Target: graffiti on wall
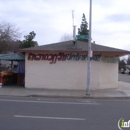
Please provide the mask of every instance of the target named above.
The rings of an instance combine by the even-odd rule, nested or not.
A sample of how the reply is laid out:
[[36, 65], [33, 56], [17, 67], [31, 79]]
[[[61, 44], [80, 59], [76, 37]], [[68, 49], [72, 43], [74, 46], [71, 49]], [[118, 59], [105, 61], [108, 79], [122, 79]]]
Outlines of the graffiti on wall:
[[[84, 61], [88, 59], [88, 55], [78, 54], [80, 53], [75, 54], [69, 53], [71, 54], [65, 54], [61, 52], [57, 53], [59, 54], [39, 54], [29, 53], [29, 54], [27, 59], [33, 61], [33, 60], [38, 61], [44, 60], [45, 61], [50, 61], [50, 64], [54, 64], [58, 61], [64, 61], [69, 60], [80, 61], [78, 60]], [[93, 57], [91, 57], [91, 60], [98, 61], [100, 61], [101, 54], [96, 54], [98, 55], [93, 55]]]

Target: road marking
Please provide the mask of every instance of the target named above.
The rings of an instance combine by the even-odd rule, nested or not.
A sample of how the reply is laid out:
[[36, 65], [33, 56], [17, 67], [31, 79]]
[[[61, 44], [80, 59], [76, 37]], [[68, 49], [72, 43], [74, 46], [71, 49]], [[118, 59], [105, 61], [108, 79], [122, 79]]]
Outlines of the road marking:
[[4, 99], [0, 99], [1, 102], [12, 102], [25, 103], [40, 103], [53, 104], [63, 104], [76, 105], [99, 105], [99, 103], [95, 103], [85, 102], [80, 102], [82, 103], [78, 102], [59, 102], [45, 101], [34, 101], [20, 100], [10, 100]]
[[19, 118], [27, 118], [40, 119], [46, 119], [59, 120], [70, 120], [79, 121], [83, 121], [87, 119], [82, 118], [69, 118], [55, 117], [48, 117], [34, 116], [30, 116], [18, 115], [14, 115], [14, 117]]
[[78, 102], [91, 103], [97, 103], [93, 100], [90, 100], [86, 99], [88, 100], [84, 100], [80, 99], [82, 100], [77, 100]]
[[59, 101], [56, 99], [45, 99], [39, 98], [36, 100], [41, 101]]

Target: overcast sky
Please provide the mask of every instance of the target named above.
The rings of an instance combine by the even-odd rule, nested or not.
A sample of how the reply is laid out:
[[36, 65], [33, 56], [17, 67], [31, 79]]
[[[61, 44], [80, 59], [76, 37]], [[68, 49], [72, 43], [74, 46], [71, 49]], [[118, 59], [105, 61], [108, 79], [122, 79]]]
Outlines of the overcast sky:
[[[27, 35], [29, 32], [33, 31], [37, 34], [36, 35], [35, 41], [36, 40], [40, 46], [41, 45], [52, 43], [59, 42], [64, 34], [67, 34], [72, 36], [72, 10], [74, 10], [74, 22], [78, 29], [80, 26], [82, 18], [82, 14], [85, 13], [87, 21], [88, 23], [89, 21], [89, 0], [0, 0], [0, 21], [10, 22], [17, 25], [20, 29], [23, 34], [23, 35]], [[93, 0], [92, 24], [92, 41], [95, 41], [97, 45], [98, 44], [105, 45], [118, 48], [130, 50], [130, 0]]]

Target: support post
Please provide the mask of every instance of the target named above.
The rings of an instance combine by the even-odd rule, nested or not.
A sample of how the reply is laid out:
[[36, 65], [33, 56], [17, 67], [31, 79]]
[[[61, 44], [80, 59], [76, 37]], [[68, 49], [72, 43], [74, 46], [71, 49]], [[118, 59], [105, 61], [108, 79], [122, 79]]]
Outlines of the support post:
[[88, 59], [87, 72], [87, 84], [86, 95], [90, 95], [90, 79], [91, 65], [90, 59], [91, 51], [91, 30], [92, 16], [92, 0], [90, 0], [90, 8], [89, 21], [89, 37], [88, 50]]

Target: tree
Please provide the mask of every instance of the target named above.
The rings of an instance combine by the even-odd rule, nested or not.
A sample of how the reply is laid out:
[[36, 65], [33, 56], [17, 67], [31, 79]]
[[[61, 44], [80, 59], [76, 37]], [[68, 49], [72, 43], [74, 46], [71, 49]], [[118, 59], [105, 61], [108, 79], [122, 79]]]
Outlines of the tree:
[[16, 41], [19, 37], [20, 39], [21, 33], [19, 32], [19, 28], [17, 27], [15, 27], [17, 26], [10, 23], [1, 22], [0, 25], [0, 41]]
[[38, 43], [35, 41], [33, 41], [34, 37], [35, 39], [36, 33], [33, 31], [29, 33], [29, 35], [24, 36], [25, 40], [21, 41], [19, 41], [20, 43], [20, 48], [26, 48], [38, 46]]
[[17, 41], [13, 41], [8, 44], [9, 48], [8, 49], [9, 52], [16, 52], [20, 47], [20, 43], [18, 41], [17, 39]]
[[[80, 27], [79, 29], [78, 27], [78, 34], [81, 35], [88, 35], [89, 32], [88, 27], [88, 23], [87, 23], [85, 14], [83, 12], [82, 21]], [[87, 41], [89, 40], [83, 39], [79, 39], [82, 41]]]
[[19, 28], [14, 25], [10, 23], [0, 22], [0, 53], [5, 53], [11, 50], [11, 45], [15, 43], [16, 43], [17, 39], [20, 38], [21, 34], [19, 30]]

